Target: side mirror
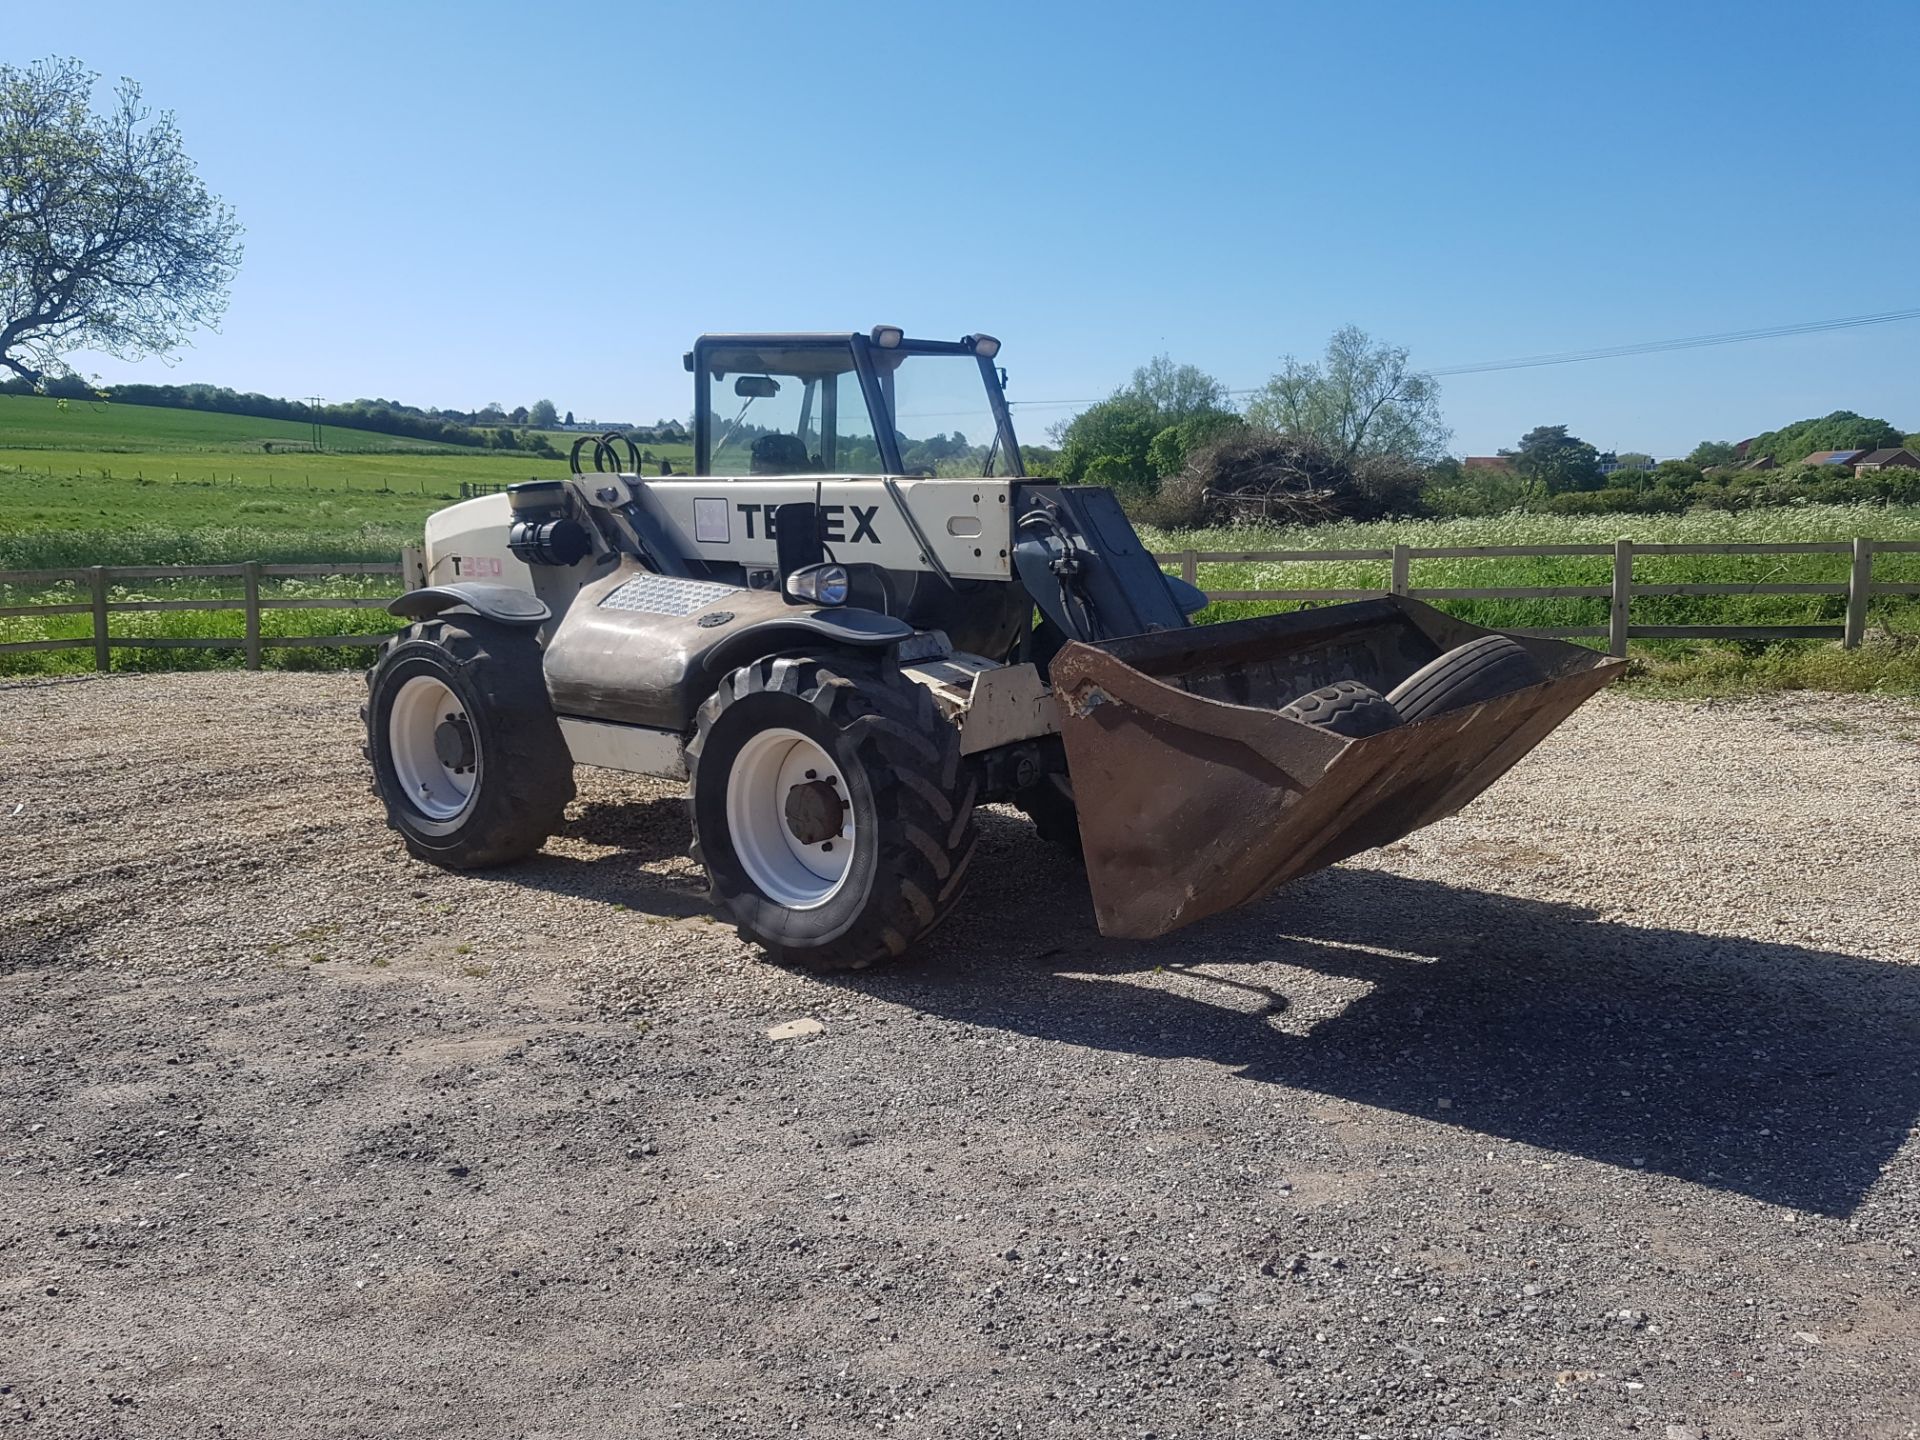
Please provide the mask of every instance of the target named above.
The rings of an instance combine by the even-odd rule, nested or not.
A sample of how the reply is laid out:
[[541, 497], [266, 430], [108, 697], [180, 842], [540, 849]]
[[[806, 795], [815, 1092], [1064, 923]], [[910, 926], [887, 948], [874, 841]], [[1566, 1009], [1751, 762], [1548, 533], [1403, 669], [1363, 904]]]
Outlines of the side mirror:
[[737, 396], [743, 398], [771, 398], [777, 395], [780, 389], [778, 382], [768, 376], [741, 376], [735, 381], [734, 391]]
[[793, 502], [776, 506], [773, 511], [773, 533], [776, 544], [777, 564], [780, 587], [791, 603], [806, 603], [787, 592], [786, 581], [796, 572], [821, 564], [825, 558], [818, 507], [812, 502]]

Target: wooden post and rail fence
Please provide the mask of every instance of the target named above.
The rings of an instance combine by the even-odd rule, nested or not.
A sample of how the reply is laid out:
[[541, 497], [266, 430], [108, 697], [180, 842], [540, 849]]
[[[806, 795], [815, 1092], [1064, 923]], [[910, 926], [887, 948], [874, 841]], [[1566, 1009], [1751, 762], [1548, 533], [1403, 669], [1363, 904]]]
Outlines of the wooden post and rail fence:
[[[1607, 638], [1609, 653], [1624, 657], [1630, 639], [1840, 640], [1846, 648], [1856, 648], [1864, 638], [1869, 602], [1881, 596], [1920, 596], [1920, 584], [1873, 580], [1875, 554], [1920, 553], [1920, 541], [1878, 541], [1863, 537], [1850, 540], [1810, 542], [1640, 543], [1625, 539], [1608, 544], [1554, 544], [1507, 546], [1416, 546], [1251, 552], [1197, 551], [1157, 552], [1154, 558], [1164, 566], [1178, 566], [1183, 579], [1198, 586], [1199, 566], [1211, 563], [1321, 563], [1341, 561], [1381, 562], [1389, 566], [1387, 592], [1425, 601], [1480, 599], [1607, 599], [1610, 605], [1607, 624], [1519, 629], [1514, 633], [1561, 638]], [[1634, 596], [1755, 596], [1845, 596], [1844, 624], [1744, 625], [1656, 625], [1631, 623], [1629, 607]], [[1634, 581], [1633, 566], [1637, 556], [1789, 556], [1826, 554], [1851, 556], [1849, 575], [1845, 582], [1742, 581], [1653, 584]], [[1416, 587], [1412, 582], [1413, 563], [1425, 559], [1497, 560], [1509, 557], [1612, 557], [1611, 581], [1602, 585]], [[1326, 601], [1368, 598], [1381, 594], [1379, 588], [1208, 589], [1209, 601]]]
[[[1850, 649], [1864, 637], [1869, 602], [1876, 597], [1920, 596], [1920, 583], [1874, 580], [1874, 555], [1920, 553], [1920, 541], [1877, 541], [1859, 537], [1850, 541], [1731, 543], [1640, 543], [1425, 547], [1412, 546], [1274, 551], [1181, 551], [1156, 553], [1155, 559], [1198, 586], [1201, 565], [1220, 563], [1378, 562], [1387, 566], [1387, 592], [1427, 601], [1478, 599], [1607, 599], [1607, 624], [1522, 630], [1517, 633], [1570, 638], [1607, 638], [1609, 653], [1623, 657], [1631, 639], [1839, 640]], [[283, 636], [262, 634], [262, 616], [267, 610], [383, 610], [392, 597], [286, 597], [263, 594], [262, 581], [290, 578], [392, 576], [403, 591], [425, 582], [418, 550], [409, 550], [397, 564], [361, 562], [160, 566], [101, 566], [29, 571], [0, 571], [0, 587], [43, 588], [65, 583], [84, 588], [86, 600], [0, 606], [0, 618], [91, 614], [90, 636], [0, 643], [0, 654], [92, 648], [96, 670], [109, 671], [113, 648], [240, 649], [248, 669], [259, 669], [266, 648], [376, 646], [385, 634]], [[1844, 624], [1650, 626], [1631, 622], [1630, 609], [1634, 596], [1741, 596], [1750, 595], [1845, 596]], [[1850, 555], [1849, 577], [1843, 582], [1709, 582], [1685, 584], [1635, 583], [1632, 570], [1637, 556], [1787, 556]], [[1610, 557], [1611, 583], [1587, 585], [1458, 587], [1418, 587], [1413, 584], [1414, 562], [1430, 559], [1494, 561], [1505, 557]], [[111, 617], [124, 613], [239, 610], [245, 615], [242, 636], [155, 637], [114, 635]], [[242, 598], [115, 600], [111, 589], [127, 581], [238, 578], [242, 583]], [[1383, 593], [1378, 587], [1208, 590], [1211, 601], [1315, 602], [1369, 598]]]
[[[280, 636], [262, 634], [262, 615], [268, 610], [384, 610], [393, 597], [287, 597], [262, 594], [262, 581], [290, 578], [396, 577], [399, 592], [424, 583], [420, 551], [408, 548], [400, 562], [343, 562], [280, 564], [246, 563], [217, 565], [106, 566], [27, 571], [0, 571], [0, 586], [40, 588], [68, 582], [86, 593], [86, 600], [0, 606], [0, 618], [91, 614], [91, 636], [0, 643], [0, 654], [92, 648], [96, 671], [109, 671], [114, 648], [169, 649], [238, 649], [244, 652], [246, 669], [259, 670], [265, 648], [374, 646], [384, 642], [386, 634]], [[242, 636], [165, 637], [113, 635], [112, 618], [115, 614], [237, 610], [244, 613]], [[113, 587], [126, 582], [181, 579], [239, 579], [243, 590], [242, 598], [112, 599]]]

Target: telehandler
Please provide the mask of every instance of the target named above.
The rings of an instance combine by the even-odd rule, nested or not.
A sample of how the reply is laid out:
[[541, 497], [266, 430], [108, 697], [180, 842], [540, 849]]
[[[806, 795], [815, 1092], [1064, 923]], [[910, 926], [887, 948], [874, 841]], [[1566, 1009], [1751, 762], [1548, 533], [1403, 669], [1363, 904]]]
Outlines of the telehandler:
[[1565, 642], [1487, 631], [1393, 594], [1264, 618], [1192, 626], [1206, 597], [1159, 567], [1107, 490], [1026, 477], [990, 335], [923, 341], [883, 325], [867, 333], [703, 335], [684, 359], [695, 386], [692, 473], [642, 477], [637, 455], [600, 440], [566, 479], [538, 479], [447, 507], [426, 522], [426, 580], [390, 607], [411, 624], [387, 644], [368, 676], [366, 753], [390, 822], [416, 857], [456, 869], [504, 865], [534, 852], [561, 823], [578, 764], [686, 783], [694, 854], [739, 933], [785, 963], [851, 969], [903, 953], [947, 915], [964, 893], [980, 804], [1010, 802], [1083, 859], [1103, 934], [1152, 938], [1456, 812], [1499, 777], [1625, 665]]

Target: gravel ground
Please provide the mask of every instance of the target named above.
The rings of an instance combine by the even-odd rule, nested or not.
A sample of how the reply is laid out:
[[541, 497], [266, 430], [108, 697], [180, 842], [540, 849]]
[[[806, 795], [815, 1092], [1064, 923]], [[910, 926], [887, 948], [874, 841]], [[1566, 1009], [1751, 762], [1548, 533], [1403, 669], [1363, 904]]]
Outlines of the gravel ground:
[[[677, 798], [640, 782], [588, 773], [568, 831], [538, 860], [492, 875], [449, 876], [410, 861], [381, 823], [358, 761], [352, 677], [220, 674], [101, 678], [0, 690], [0, 1427], [46, 1436], [1321, 1436], [1911, 1437], [1920, 1434], [1920, 855], [1920, 712], [1904, 702], [1806, 696], [1707, 706], [1599, 698], [1467, 814], [1253, 907], [1145, 945], [1098, 939], [1078, 872], [1010, 813], [989, 812], [970, 902], [912, 964], [828, 980], [769, 967], [704, 915]], [[823, 1028], [786, 1041], [765, 1032], [799, 1018]]]

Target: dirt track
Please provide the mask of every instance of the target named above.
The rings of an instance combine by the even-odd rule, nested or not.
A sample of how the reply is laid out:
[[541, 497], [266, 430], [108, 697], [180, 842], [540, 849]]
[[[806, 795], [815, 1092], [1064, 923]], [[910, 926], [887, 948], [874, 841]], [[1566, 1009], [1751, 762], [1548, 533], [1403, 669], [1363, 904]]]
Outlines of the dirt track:
[[[45, 1436], [1119, 1435], [1124, 1436], [1920, 1436], [1920, 713], [1904, 702], [1786, 699], [1737, 705], [1655, 705], [1602, 697], [1468, 814], [1257, 907], [1149, 945], [1100, 941], [1077, 873], [1010, 813], [989, 815], [971, 903], [915, 964], [829, 981], [769, 968], [702, 916], [677, 800], [619, 777], [588, 778], [570, 830], [539, 861], [487, 876], [449, 876], [412, 863], [382, 827], [359, 770], [349, 677], [220, 673], [0, 687], [0, 1426]], [[764, 1031], [803, 1016], [825, 1032], [775, 1043]]]

